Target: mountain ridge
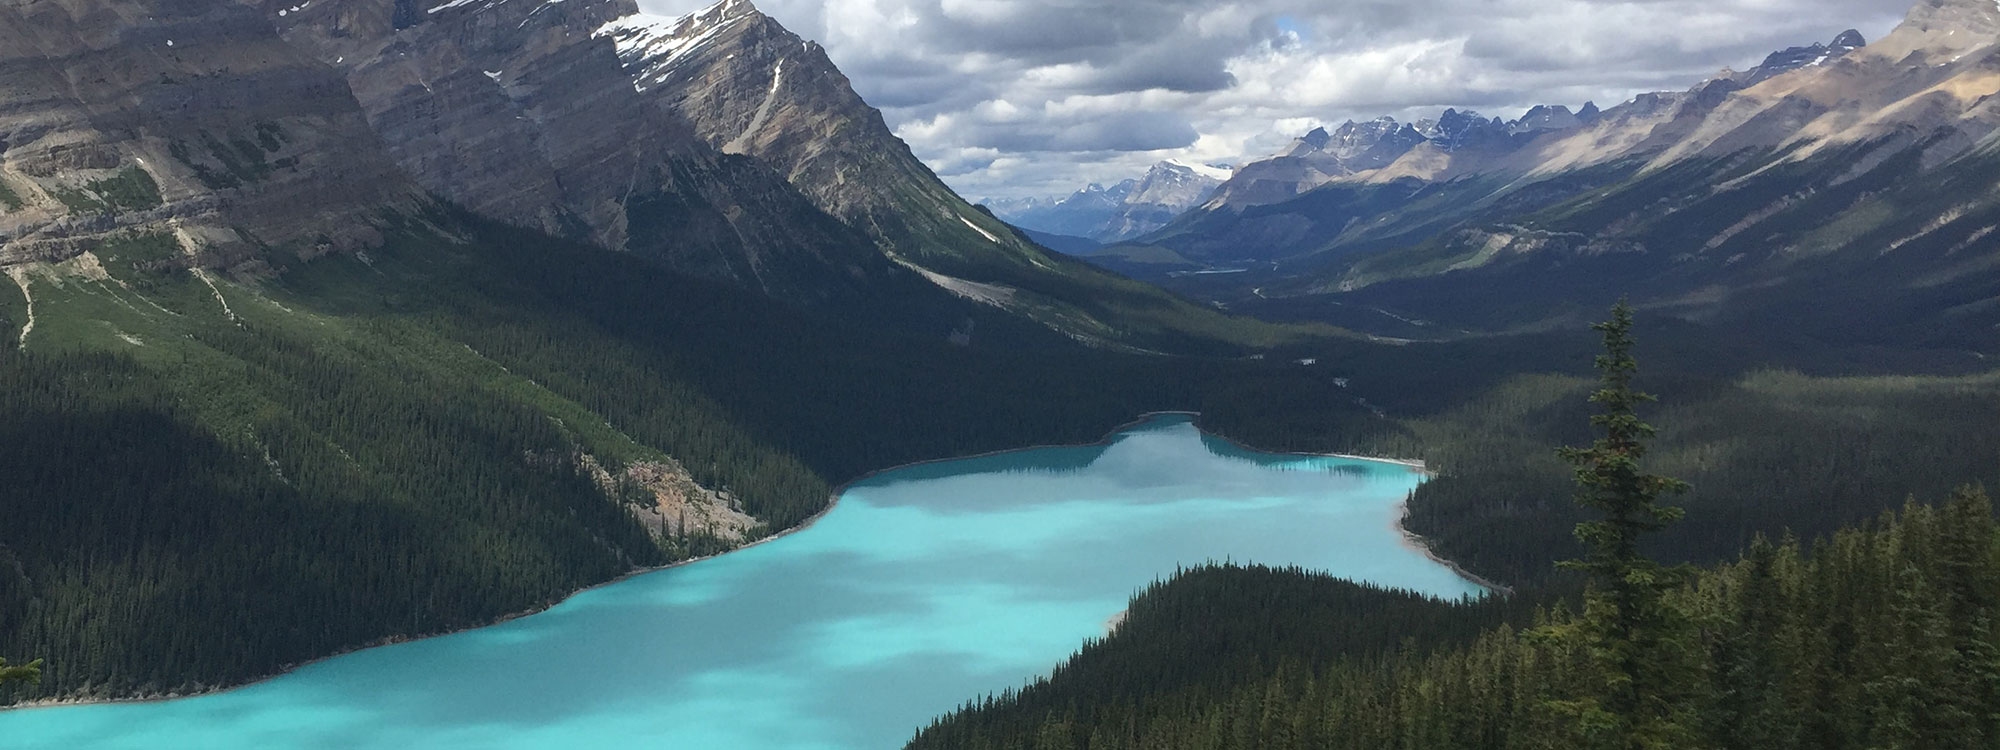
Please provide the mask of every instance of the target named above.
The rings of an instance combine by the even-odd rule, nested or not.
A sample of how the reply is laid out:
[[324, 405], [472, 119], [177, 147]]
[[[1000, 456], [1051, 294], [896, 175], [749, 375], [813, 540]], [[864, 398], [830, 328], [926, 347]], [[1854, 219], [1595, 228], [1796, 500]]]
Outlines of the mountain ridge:
[[[1328, 310], [1331, 303], [1394, 309], [1407, 319], [1450, 319], [1458, 327], [1483, 329], [1576, 324], [1575, 312], [1503, 299], [1506, 289], [1535, 289], [1531, 298], [1577, 305], [1621, 289], [1643, 304], [1701, 320], [1744, 316], [1824, 327], [1844, 309], [1909, 308], [1894, 315], [1863, 316], [1869, 326], [1914, 325], [1924, 304], [1952, 311], [1951, 335], [1982, 341], [1988, 311], [1966, 299], [1990, 280], [1995, 142], [2000, 125], [2000, 5], [1925, 0], [1883, 41], [1833, 54], [1859, 37], [1844, 33], [1807, 59], [1788, 50], [1770, 56], [1771, 74], [1725, 72], [1682, 91], [1641, 95], [1572, 126], [1449, 150], [1431, 138], [1380, 169], [1333, 177], [1289, 199], [1231, 207], [1214, 200], [1152, 235], [1102, 251], [1103, 258], [1212, 301], [1246, 310]], [[1176, 280], [1165, 272], [1207, 266], [1257, 269], [1230, 277]], [[1870, 290], [1843, 282], [1863, 268], [1883, 285]], [[1841, 305], [1810, 301], [1815, 287], [1840, 295]], [[1991, 34], [1975, 37], [1968, 29], [1991, 23]], [[1237, 179], [1239, 183], [1260, 170], [1252, 164]], [[1475, 130], [1480, 118], [1456, 114]]]

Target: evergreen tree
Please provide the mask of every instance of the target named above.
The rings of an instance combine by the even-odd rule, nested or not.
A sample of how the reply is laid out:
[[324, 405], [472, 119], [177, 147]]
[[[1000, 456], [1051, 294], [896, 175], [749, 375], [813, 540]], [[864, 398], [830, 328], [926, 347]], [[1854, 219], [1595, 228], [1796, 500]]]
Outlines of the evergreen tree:
[[1633, 355], [1632, 310], [1620, 301], [1609, 320], [1592, 327], [1603, 334], [1604, 352], [1595, 359], [1601, 386], [1589, 399], [1602, 410], [1590, 420], [1603, 434], [1587, 448], [1563, 448], [1559, 455], [1575, 467], [1576, 502], [1602, 516], [1576, 525], [1576, 537], [1589, 548], [1584, 559], [1562, 563], [1565, 568], [1586, 573], [1591, 581], [1582, 616], [1571, 624], [1566, 634], [1583, 640], [1600, 671], [1597, 693], [1573, 704], [1588, 734], [1601, 746], [1626, 750], [1680, 746], [1686, 734], [1684, 644], [1685, 620], [1665, 598], [1686, 579], [1683, 572], [1662, 566], [1641, 553], [1641, 537], [1681, 519], [1682, 509], [1659, 504], [1660, 497], [1687, 489], [1681, 481], [1644, 472], [1638, 465], [1655, 430], [1638, 416], [1636, 407], [1655, 398], [1632, 387], [1638, 364]]
[[36, 683], [40, 682], [42, 660], [38, 659], [24, 665], [17, 665], [9, 666], [4, 658], [0, 658], [0, 685], [13, 681], [22, 681]]

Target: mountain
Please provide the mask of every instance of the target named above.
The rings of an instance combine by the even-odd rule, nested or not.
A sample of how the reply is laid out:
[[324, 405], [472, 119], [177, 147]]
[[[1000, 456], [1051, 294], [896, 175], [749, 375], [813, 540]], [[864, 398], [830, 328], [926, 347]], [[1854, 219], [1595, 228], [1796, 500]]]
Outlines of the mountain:
[[1802, 68], [1822, 65], [1842, 57], [1866, 45], [1866, 39], [1856, 30], [1850, 29], [1837, 36], [1829, 43], [1816, 43], [1809, 46], [1788, 48], [1771, 54], [1757, 68], [1731, 77], [1746, 85], [1753, 85], [1773, 77]]
[[1128, 179], [1109, 186], [1093, 183], [1068, 196], [1047, 198], [1030, 198], [1009, 202], [984, 202], [1000, 218], [1024, 229], [1076, 237], [1088, 238], [1107, 229], [1137, 186], [1138, 179]]
[[1103, 244], [1133, 238], [1162, 227], [1179, 214], [1206, 201], [1230, 174], [1229, 169], [1164, 160], [1150, 168], [1143, 177], [1125, 180], [1109, 187], [1094, 184], [1061, 199], [1028, 199], [985, 203], [998, 217], [1024, 229], [1052, 234], [1086, 238]]
[[[1889, 36], [1863, 47], [1858, 34], [1843, 34], [1831, 44], [1779, 52], [1751, 73], [1725, 73], [1680, 92], [1648, 93], [1585, 118], [1545, 117], [1556, 128], [1497, 136], [1492, 122], [1460, 112], [1417, 128], [1427, 139], [1384, 168], [1334, 176], [1296, 197], [1278, 203], [1221, 199], [1248, 194], [1247, 184], [1225, 185], [1216, 200], [1126, 248], [1107, 249], [1133, 261], [1168, 259], [1160, 270], [1215, 264], [1277, 264], [1276, 269], [1179, 285], [1181, 289], [1245, 309], [1353, 323], [1311, 311], [1383, 309], [1457, 329], [1494, 330], [1565, 323], [1619, 295], [1692, 319], [1749, 321], [1854, 338], [1986, 341], [2000, 313], [1984, 302], [1998, 286], [1993, 226], [2000, 223], [2000, 151], [1995, 148], [2000, 102], [2000, 7], [1976, 0], [1924, 0]], [[1233, 183], [1260, 172], [1253, 163]]]
[[[1595, 103], [1587, 103], [1574, 113], [1565, 105], [1537, 105], [1513, 121], [1485, 117], [1471, 110], [1448, 109], [1438, 116], [1403, 125], [1390, 116], [1366, 122], [1348, 121], [1332, 132], [1318, 127], [1270, 158], [1245, 165], [1232, 180], [1221, 188], [1207, 210], [1233, 210], [1285, 201], [1326, 183], [1355, 181], [1384, 182], [1406, 177], [1438, 181], [1481, 169], [1490, 162], [1524, 148], [1543, 134], [1574, 130], [1597, 122], [1605, 116]], [[1858, 31], [1848, 30], [1829, 43], [1792, 48], [1770, 55], [1764, 63], [1742, 74], [1726, 70], [1720, 79], [1744, 87], [1793, 70], [1834, 61], [1866, 44]], [[1679, 95], [1657, 94], [1637, 100], [1625, 109], [1659, 109], [1655, 99]]]
[[823, 213], [768, 166], [719, 152], [633, 87], [613, 44], [591, 34], [610, 20], [638, 12], [630, 0], [590, 0], [562, 3], [383, 0], [331, 3], [266, 0], [261, 7], [288, 41], [342, 72], [374, 130], [402, 170], [427, 191], [479, 213], [537, 230], [651, 258], [671, 268], [738, 283], [780, 298], [806, 301], [855, 296], [896, 270], [876, 255], [866, 238]]
[[745, 0], [728, 0], [679, 19], [626, 13], [608, 21], [595, 33], [614, 42], [632, 85], [653, 106], [681, 117], [700, 140], [725, 153], [749, 155], [769, 165], [822, 209], [869, 234], [889, 255], [918, 262], [1007, 263], [1032, 267], [1046, 260], [1039, 248], [1007, 237], [1003, 226], [976, 211], [943, 185], [888, 128], [880, 113], [863, 101], [818, 45], [798, 37]]
[[1233, 319], [1043, 248], [955, 194], [892, 133], [880, 113], [861, 99], [818, 45], [800, 38], [745, 0], [727, 0], [680, 18], [634, 13], [627, 0], [594, 0], [605, 4], [605, 11], [574, 11], [607, 18], [590, 33], [614, 44], [632, 88], [657, 109], [678, 116], [705, 145], [722, 152], [747, 156], [777, 172], [817, 207], [867, 236], [885, 257], [955, 294], [1035, 319], [1077, 339], [1111, 346], [1241, 348], [1246, 341], [1280, 341], [1300, 334]]

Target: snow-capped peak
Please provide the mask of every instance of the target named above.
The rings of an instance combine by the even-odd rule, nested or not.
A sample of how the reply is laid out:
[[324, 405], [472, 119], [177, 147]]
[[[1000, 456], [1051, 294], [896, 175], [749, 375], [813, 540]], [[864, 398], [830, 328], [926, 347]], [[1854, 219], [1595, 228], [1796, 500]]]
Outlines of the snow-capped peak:
[[612, 38], [617, 47], [619, 56], [628, 68], [643, 64], [644, 73], [634, 76], [634, 87], [641, 91], [665, 78], [680, 61], [710, 45], [725, 32], [745, 21], [762, 15], [749, 0], [724, 0], [701, 10], [681, 17], [670, 17], [639, 13], [612, 20], [598, 29], [593, 35]]
[[1191, 171], [1196, 174], [1216, 180], [1226, 181], [1232, 176], [1233, 172], [1232, 168], [1212, 165], [1193, 163], [1176, 159], [1170, 159], [1163, 163]]

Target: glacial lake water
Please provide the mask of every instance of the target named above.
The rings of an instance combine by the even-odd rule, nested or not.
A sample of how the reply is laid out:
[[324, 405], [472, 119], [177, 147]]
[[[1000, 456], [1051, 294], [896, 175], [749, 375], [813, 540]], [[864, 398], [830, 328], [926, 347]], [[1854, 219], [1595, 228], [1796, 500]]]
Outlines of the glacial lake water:
[[1036, 449], [896, 469], [850, 486], [834, 509], [808, 529], [728, 555], [632, 578], [580, 594], [545, 612], [477, 630], [348, 654], [231, 692], [167, 701], [0, 711], [0, 745], [39, 748], [666, 748], [696, 750], [894, 750], [931, 719], [970, 698], [1016, 686], [1047, 672], [1106, 626], [1138, 588], [1181, 567], [1216, 559], [1300, 566], [1454, 599], [1481, 589], [1410, 547], [1395, 528], [1401, 502], [1422, 478], [1406, 465], [1355, 459], [1257, 453], [1200, 433], [1185, 416], [1158, 416], [1117, 433], [1103, 445]]

